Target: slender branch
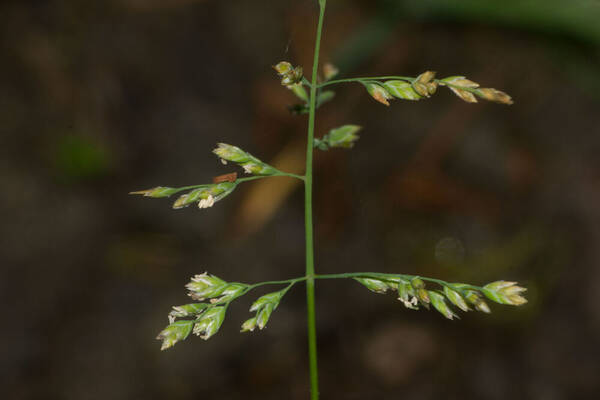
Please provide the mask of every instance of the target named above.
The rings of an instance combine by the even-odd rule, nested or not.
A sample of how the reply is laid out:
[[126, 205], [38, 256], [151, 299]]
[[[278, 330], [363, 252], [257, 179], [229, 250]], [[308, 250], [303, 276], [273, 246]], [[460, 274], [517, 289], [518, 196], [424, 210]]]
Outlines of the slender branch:
[[[435, 283], [441, 286], [447, 286], [452, 285], [445, 281], [437, 279], [424, 277], [416, 275], [397, 274], [370, 272], [357, 272], [355, 273], [347, 273], [333, 274], [319, 275], [315, 276], [315, 279], [333, 279], [356, 278], [374, 278], [382, 280], [394, 281], [398, 279], [398, 278], [409, 281], [415, 278], [419, 278], [425, 281]], [[483, 288], [478, 286], [465, 284], [464, 288], [477, 290], [481, 290]]]
[[290, 284], [294, 284], [299, 282], [304, 281], [308, 278], [304, 276], [302, 277], [285, 280], [277, 281], [268, 281], [256, 283], [257, 284], [248, 285], [248, 290], [251, 290], [255, 288], [267, 285], [275, 285]]
[[237, 183], [245, 182], [254, 180], [259, 179], [274, 177], [290, 177], [295, 178], [301, 180], [305, 180], [304, 176], [299, 175], [290, 173], [282, 172], [280, 171], [271, 175], [259, 175], [247, 177], [240, 178], [235, 181]]
[[298, 179], [303, 180], [306, 178], [302, 175], [299, 175], [291, 173], [281, 172], [280, 174], [272, 175], [273, 176], [281, 176], [292, 177]]
[[403, 80], [411, 82], [416, 78], [411, 77], [399, 76], [380, 76], [376, 77], [362, 77], [342, 79], [334, 80], [323, 83], [317, 86], [320, 88], [331, 85], [342, 83], [359, 83], [363, 81], [374, 81], [390, 79]]
[[[417, 277], [425, 281], [435, 283], [441, 286], [448, 286], [453, 284], [442, 280], [414, 275], [388, 273], [370, 272], [354, 272], [350, 273], [328, 274], [314, 275], [313, 280], [324, 279], [338, 279], [361, 278], [372, 278], [387, 281], [394, 282], [400, 279], [409, 281]], [[248, 291], [258, 287], [270, 285], [296, 284], [296, 283], [309, 280], [309, 276], [300, 277], [277, 281], [267, 281], [254, 284], [248, 285]], [[464, 284], [464, 288], [477, 290], [481, 290], [482, 287], [474, 285]]]
[[[301, 180], [305, 180], [304, 176], [291, 173], [288, 173], [280, 171], [271, 175], [258, 175], [240, 178], [235, 181], [236, 184], [255, 180], [273, 177], [290, 177], [295, 178]], [[175, 193], [182, 191], [212, 186], [214, 184], [200, 184], [198, 185], [194, 185], [176, 188], [177, 190]]]
[[256, 175], [258, 176], [252, 176], [240, 178], [235, 180], [234, 183], [237, 183], [235, 184], [246, 182], [255, 180], [260, 179], [267, 178], [273, 175], [266, 176], [262, 176]]

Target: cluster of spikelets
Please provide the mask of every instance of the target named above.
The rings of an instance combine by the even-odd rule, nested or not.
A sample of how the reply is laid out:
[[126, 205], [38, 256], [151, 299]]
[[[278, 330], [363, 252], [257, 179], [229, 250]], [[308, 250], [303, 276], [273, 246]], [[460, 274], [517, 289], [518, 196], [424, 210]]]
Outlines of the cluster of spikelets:
[[[458, 318], [450, 304], [465, 312], [473, 309], [487, 313], [491, 313], [485, 298], [501, 304], [518, 306], [524, 304], [528, 301], [521, 295], [527, 290], [514, 282], [497, 281], [481, 287], [460, 283], [453, 283], [407, 275], [395, 275], [371, 274], [373, 275], [353, 278], [372, 291], [378, 293], [397, 292], [398, 298], [408, 309], [418, 310], [421, 305], [428, 309], [432, 306], [448, 319]], [[198, 303], [175, 306], [168, 315], [169, 325], [159, 333], [157, 339], [163, 342], [160, 349], [164, 350], [185, 339], [192, 333], [206, 340], [218, 332], [224, 320], [228, 306], [231, 302], [244, 295], [257, 286], [234, 282], [227, 282], [215, 276], [206, 273], [193, 276], [186, 286], [189, 296]], [[254, 331], [257, 327], [260, 331], [265, 328], [273, 312], [289, 289], [300, 279], [286, 281], [290, 284], [284, 289], [266, 294], [258, 298], [250, 307], [250, 311], [256, 314], [241, 325], [241, 332]], [[426, 288], [425, 280], [434, 281], [442, 287], [438, 290], [433, 290]]]
[[266, 176], [273, 175], [281, 172], [277, 170], [277, 169], [263, 162], [249, 153], [235, 146], [223, 143], [219, 143], [217, 148], [213, 150], [213, 153], [220, 157], [222, 163], [225, 164], [232, 162], [236, 163], [243, 168], [246, 173], [250, 174]]
[[[173, 204], [173, 209], [180, 209], [196, 203], [200, 209], [212, 207], [217, 202], [232, 193], [237, 186], [237, 174], [233, 173], [219, 176], [214, 178], [212, 184], [199, 185], [191, 187], [176, 188], [168, 187], [157, 187], [145, 190], [131, 192], [130, 194], [138, 194], [153, 198], [158, 198], [169, 197], [174, 194], [184, 191], [191, 190], [188, 192], [179, 196]], [[223, 143], [219, 143], [217, 147], [213, 151], [220, 159], [223, 164], [230, 162], [236, 163], [243, 168], [246, 173], [261, 176], [268, 176], [282, 174], [278, 170], [241, 149], [235, 146]]]
[[440, 80], [434, 79], [436, 73], [432, 71], [427, 71], [414, 78], [396, 79], [379, 82], [375, 82], [368, 80], [360, 81], [366, 88], [369, 94], [377, 101], [387, 106], [390, 106], [389, 100], [396, 98], [407, 100], [419, 100], [424, 98], [428, 98], [435, 94], [439, 86], [446, 86], [456, 95], [461, 99], [470, 103], [478, 103], [477, 97], [486, 100], [504, 104], [512, 104], [513, 102], [509, 95], [499, 90], [491, 88], [481, 88], [479, 84], [468, 79], [463, 76], [452, 76]]
[[[392, 99], [401, 99], [415, 101], [430, 97], [437, 92], [439, 86], [446, 86], [457, 96], [465, 102], [478, 103], [478, 98], [503, 104], [513, 104], [512, 98], [508, 94], [493, 88], [483, 88], [476, 82], [470, 80], [463, 76], [452, 76], [442, 79], [435, 79], [436, 71], [426, 71], [415, 78], [403, 77], [380, 80], [376, 78], [358, 78], [352, 81], [361, 83], [373, 98], [388, 107]], [[294, 67], [289, 62], [283, 61], [273, 67], [282, 78], [281, 84], [287, 87], [299, 98], [307, 103], [308, 96], [303, 86], [301, 67]], [[330, 64], [326, 64], [323, 69], [323, 83], [328, 81], [338, 74], [338, 69]], [[292, 108], [293, 111], [302, 113], [306, 111], [305, 105], [298, 105]], [[325, 101], [331, 100], [335, 94], [330, 91], [325, 91]], [[323, 94], [319, 93], [317, 100], [317, 107], [321, 103], [320, 98]]]
[[416, 277], [388, 277], [384, 279], [372, 278], [354, 278], [370, 290], [377, 293], [385, 293], [389, 290], [397, 291], [398, 299], [409, 309], [418, 310], [419, 305], [429, 309], [431, 305], [448, 319], [459, 318], [448, 305], [447, 301], [461, 310], [466, 312], [471, 310], [471, 306], [478, 311], [490, 313], [490, 309], [484, 297], [501, 304], [519, 306], [528, 302], [522, 295], [527, 289], [519, 286], [516, 282], [502, 281], [493, 282], [481, 287], [460, 283], [449, 283], [435, 280], [441, 286], [441, 290], [428, 290], [423, 279]]
[[303, 69], [299, 66], [293, 67], [292, 64], [286, 61], [283, 61], [274, 66], [273, 67], [278, 74], [281, 78], [281, 84], [284, 86], [290, 86], [301, 82], [303, 77]]
[[[172, 209], [182, 209], [196, 202], [200, 209], [212, 207], [217, 202], [221, 200], [233, 192], [239, 183], [236, 172], [215, 177], [212, 184], [208, 184], [176, 188], [159, 186], [149, 189], [131, 192], [129, 193], [154, 198], [165, 198], [181, 192], [187, 191], [187, 193], [180, 195], [172, 205]], [[213, 151], [220, 159], [223, 164], [230, 162], [235, 163], [242, 167], [245, 173], [261, 177], [289, 175], [264, 162], [238, 147], [220, 142]], [[322, 150], [327, 150], [334, 147], [341, 148], [351, 148], [359, 138], [357, 134], [361, 127], [354, 125], [345, 125], [331, 130], [320, 139], [315, 139], [315, 147]]]
[[[200, 185], [187, 193], [179, 196], [173, 204], [171, 208], [176, 209], [184, 208], [196, 202], [200, 209], [212, 207], [218, 201], [230, 194], [237, 186], [236, 182], [222, 182], [217, 184], [212, 184]], [[145, 190], [130, 192], [130, 194], [139, 194], [146, 197], [157, 198], [169, 197], [172, 195], [182, 191], [188, 190], [190, 188], [182, 188], [162, 187], [157, 187]]]
[[[429, 97], [434, 94], [439, 86], [445, 86], [465, 102], [476, 103], [479, 98], [506, 104], [512, 104], [512, 98], [504, 92], [491, 88], [481, 88], [478, 83], [469, 80], [462, 76], [454, 76], [437, 80], [433, 71], [427, 71], [414, 78], [405, 78], [380, 81], [370, 78], [359, 78], [355, 81], [364, 85], [371, 96], [382, 104], [389, 105], [389, 100], [396, 98], [408, 100], [418, 100]], [[173, 209], [180, 209], [195, 203], [201, 208], [208, 208], [233, 192], [239, 183], [235, 173], [215, 178], [212, 184], [198, 185], [179, 188], [166, 187], [162, 186], [130, 193], [155, 198], [169, 197], [180, 192], [187, 191], [187, 193], [180, 195], [173, 204]], [[220, 142], [214, 152], [224, 165], [230, 162], [236, 163], [248, 174], [262, 177], [281, 175], [287, 175], [238, 147]], [[308, 109], [309, 97], [304, 87], [307, 83], [303, 77], [301, 68], [283, 60], [273, 67], [281, 78], [281, 83], [305, 103], [291, 107], [295, 113], [305, 113]], [[320, 150], [327, 150], [331, 148], [352, 148], [359, 138], [357, 134], [362, 128], [357, 125], [345, 125], [331, 130], [322, 137], [314, 139], [314, 147]], [[330, 64], [326, 64], [323, 69], [323, 83], [328, 82], [339, 73], [337, 68]], [[319, 90], [316, 101], [316, 107], [334, 98], [334, 92]]]
[[[205, 340], [210, 338], [218, 332], [224, 320], [229, 303], [248, 292], [252, 288], [247, 284], [226, 282], [216, 276], [206, 273], [193, 276], [187, 286], [189, 297], [201, 303], [192, 303], [173, 307], [168, 316], [169, 325], [158, 334], [157, 339], [162, 341], [161, 351], [170, 348], [178, 342], [184, 340], [192, 333]], [[256, 312], [255, 316], [242, 323], [241, 332], [253, 331], [257, 327], [261, 330], [265, 328], [270, 317], [289, 288], [261, 296], [250, 306], [250, 312]]]
[[[305, 114], [309, 112], [309, 96], [303, 85], [309, 84], [302, 75], [302, 68], [299, 66], [293, 67], [292, 64], [286, 61], [282, 61], [275, 65], [273, 67], [281, 79], [281, 84], [294, 93], [303, 103], [290, 106], [289, 109], [293, 114]], [[315, 100], [317, 108], [330, 101], [335, 97], [335, 92], [331, 90], [319, 90]], [[322, 82], [327, 82], [337, 75], [340, 71], [333, 65], [327, 62], [323, 67], [323, 77]]]

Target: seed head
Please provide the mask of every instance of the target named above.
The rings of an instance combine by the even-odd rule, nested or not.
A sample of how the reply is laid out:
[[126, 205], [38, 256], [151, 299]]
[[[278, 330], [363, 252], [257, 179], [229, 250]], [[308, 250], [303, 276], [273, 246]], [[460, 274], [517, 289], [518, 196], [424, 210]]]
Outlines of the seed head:
[[521, 294], [527, 290], [526, 288], [517, 286], [517, 282], [501, 281], [496, 281], [484, 286], [482, 291], [485, 296], [498, 303], [518, 306], [527, 303], [527, 300]]
[[471, 89], [478, 88], [480, 84], [467, 79], [463, 76], [450, 76], [452, 77], [445, 78], [441, 80], [441, 84], [448, 87], [455, 95], [464, 101], [470, 103], [477, 103], [477, 100], [475, 96], [471, 91], [462, 88]]
[[365, 85], [368, 92], [375, 100], [387, 106], [391, 105], [388, 100], [392, 99], [393, 97], [385, 88], [380, 85], [373, 83], [369, 83]]
[[196, 300], [203, 300], [207, 298], [212, 298], [220, 296], [224, 292], [228, 285], [226, 282], [213, 275], [205, 274], [195, 275], [185, 287], [190, 291], [189, 296]]
[[[261, 330], [265, 327], [272, 313], [277, 307], [281, 299], [285, 293], [285, 289], [280, 291], [271, 293], [262, 296], [253, 303], [250, 309], [251, 312], [256, 311], [255, 323]], [[250, 319], [247, 323], [251, 324]]]
[[354, 144], [359, 138], [357, 134], [362, 128], [357, 125], [346, 125], [333, 129], [321, 139], [315, 140], [315, 146], [322, 150], [327, 150], [331, 147], [352, 148]]
[[148, 197], [157, 198], [168, 197], [178, 191], [176, 188], [164, 187], [157, 187], [150, 189], [130, 192], [129, 194], [139, 194]]
[[412, 88], [421, 96], [425, 97], [429, 97], [435, 92], [437, 88], [437, 84], [434, 82], [432, 82], [434, 78], [436, 73], [433, 71], [426, 71], [418, 76], [412, 83]]
[[470, 311], [470, 309], [466, 303], [465, 299], [463, 298], [461, 294], [454, 290], [449, 288], [448, 286], [444, 286], [444, 293], [450, 302], [465, 312]]
[[298, 66], [294, 68], [291, 63], [284, 61], [274, 66], [273, 67], [282, 79], [281, 80], [281, 84], [288, 87], [297, 83], [301, 81], [303, 76], [303, 71], [302, 67]]
[[180, 321], [174, 322], [169, 325], [163, 330], [159, 334], [156, 339], [162, 341], [161, 350], [165, 350], [173, 346], [178, 342], [182, 340], [185, 340], [192, 330], [193, 321]]
[[242, 332], [254, 331], [255, 327], [256, 328], [257, 323], [257, 319], [258, 318], [254, 317], [247, 320], [242, 324], [241, 331]]
[[219, 143], [217, 148], [213, 150], [213, 153], [220, 157], [222, 160], [235, 162], [238, 163], [248, 161], [250, 157], [248, 153], [239, 148], [238, 147], [223, 143]]
[[303, 75], [303, 71], [302, 67], [298, 66], [297, 66], [287, 73], [283, 75], [282, 74], [281, 84], [284, 86], [288, 86], [293, 85], [300, 82], [302, 79]]
[[476, 310], [486, 313], [490, 313], [491, 311], [489, 307], [486, 302], [482, 299], [481, 294], [473, 290], [467, 290], [465, 296], [466, 300], [474, 306]]
[[397, 98], [408, 100], [412, 100], [414, 101], [419, 100], [423, 97], [417, 93], [413, 88], [410, 83], [405, 81], [399, 80], [391, 80], [385, 82], [383, 86], [390, 94]]
[[476, 94], [480, 97], [485, 99], [491, 101], [503, 104], [509, 104], [507, 105], [513, 104], [512, 97], [507, 94], [499, 90], [492, 88], [482, 88], [477, 90]]
[[411, 280], [411, 285], [416, 289], [420, 289], [425, 288], [425, 282], [421, 279], [417, 277], [416, 277]]
[[387, 292], [390, 287], [386, 282], [376, 279], [370, 278], [353, 278], [357, 281], [373, 292], [382, 294]]
[[398, 281], [398, 298], [405, 306], [407, 308], [415, 310], [418, 310], [418, 300], [415, 292], [413, 287], [410, 282], [402, 280]]
[[451, 320], [458, 317], [448, 306], [445, 301], [444, 295], [434, 291], [428, 291], [429, 297], [434, 308], [447, 318]]
[[193, 333], [198, 336], [205, 340], [209, 339], [212, 336], [217, 333], [225, 317], [226, 309], [220, 306], [212, 308], [204, 313], [199, 320], [195, 324], [193, 328]]
[[339, 71], [339, 69], [334, 65], [330, 63], [325, 63], [323, 67], [323, 73], [325, 81], [328, 81], [338, 75]]
[[178, 306], [174, 306], [172, 310], [168, 316], [170, 324], [174, 322], [176, 318], [188, 317], [189, 316], [201, 314], [208, 305], [205, 303], [194, 303], [185, 305]]
[[281, 61], [283, 62], [280, 62], [274, 66], [273, 67], [279, 75], [284, 75], [290, 72], [293, 68], [292, 64], [286, 61]]

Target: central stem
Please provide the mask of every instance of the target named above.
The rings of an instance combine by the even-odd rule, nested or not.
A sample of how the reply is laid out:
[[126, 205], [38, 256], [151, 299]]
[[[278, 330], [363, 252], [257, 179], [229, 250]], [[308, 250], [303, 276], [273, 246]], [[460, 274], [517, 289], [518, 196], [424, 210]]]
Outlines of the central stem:
[[317, 81], [321, 37], [326, 1], [327, 0], [319, 0], [319, 4], [320, 10], [315, 45], [311, 80], [309, 110], [305, 179], [305, 225], [306, 247], [306, 266], [307, 314], [308, 341], [309, 359], [309, 367], [311, 392], [311, 400], [318, 400], [319, 396], [318, 381], [317, 352], [316, 326], [315, 309], [315, 278], [313, 238], [312, 205], [313, 155], [316, 99], [318, 80]]

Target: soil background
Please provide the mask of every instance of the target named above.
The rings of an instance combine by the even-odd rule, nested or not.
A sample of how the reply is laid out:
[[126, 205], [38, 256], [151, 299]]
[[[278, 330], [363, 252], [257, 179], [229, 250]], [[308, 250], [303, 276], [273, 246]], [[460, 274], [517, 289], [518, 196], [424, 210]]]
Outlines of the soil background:
[[[0, 302], [4, 321], [0, 336], [0, 380], [4, 399], [83, 400], [118, 399], [308, 399], [304, 289], [301, 285], [290, 291], [263, 332], [238, 333], [257, 292], [234, 303], [218, 335], [206, 342], [194, 337], [163, 353], [155, 336], [166, 324], [170, 306], [187, 303], [184, 285], [192, 275], [208, 271], [228, 281], [254, 282], [302, 276], [304, 260], [303, 188], [287, 177], [247, 183], [210, 209], [170, 210], [171, 201], [130, 196], [127, 192], [157, 186], [181, 186], [210, 182], [214, 176], [240, 169], [221, 165], [211, 151], [218, 142], [232, 143], [289, 172], [302, 173], [306, 118], [288, 112], [296, 100], [278, 81], [271, 66], [284, 59], [310, 70], [317, 8], [316, 1], [202, 0], [7, 1], [0, 3], [0, 211]], [[336, 98], [318, 111], [317, 136], [348, 122], [365, 127], [354, 149], [315, 153], [315, 210], [316, 268], [319, 273], [372, 271], [410, 273], [479, 285], [499, 279], [516, 280], [527, 286], [529, 303], [520, 309], [492, 304], [492, 314], [469, 313], [449, 322], [433, 311], [408, 311], [391, 295], [374, 295], [352, 280], [317, 282], [317, 310], [322, 399], [595, 399], [600, 391], [600, 127], [600, 7], [597, 1], [555, 1], [329, 0], [321, 59], [338, 65], [342, 76], [416, 75], [430, 68], [442, 76], [461, 75], [512, 94], [515, 105], [466, 104], [444, 89], [425, 102], [394, 101], [389, 109], [371, 99], [360, 85], [336, 86]]]

